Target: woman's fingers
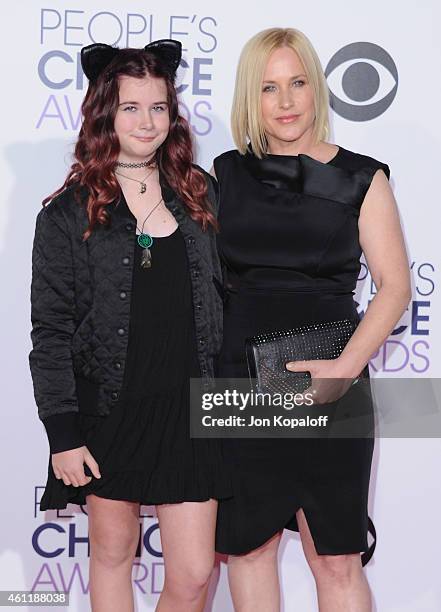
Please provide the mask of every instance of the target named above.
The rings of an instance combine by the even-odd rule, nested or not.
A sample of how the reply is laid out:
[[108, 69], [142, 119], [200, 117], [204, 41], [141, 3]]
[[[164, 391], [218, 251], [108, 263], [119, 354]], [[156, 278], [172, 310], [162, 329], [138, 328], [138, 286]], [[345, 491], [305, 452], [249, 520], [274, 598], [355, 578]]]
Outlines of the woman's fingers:
[[56, 478], [63, 481], [65, 485], [77, 487], [87, 485], [93, 478], [86, 475], [84, 469], [84, 463], [92, 462], [93, 468], [92, 473], [99, 475], [98, 466], [86, 447], [82, 447], [54, 454], [52, 460], [54, 474]]
[[75, 471], [70, 477], [71, 482], [73, 486], [77, 487], [79, 486], [83, 486], [91, 480], [85, 475], [83, 466], [81, 468]]
[[295, 361], [287, 362], [286, 365], [286, 369], [293, 372], [311, 372], [312, 369], [314, 369], [314, 362], [312, 361], [302, 360], [304, 361]]
[[62, 472], [61, 473], [61, 478], [63, 481], [65, 485], [71, 485], [71, 482], [69, 478], [66, 473]]
[[72, 477], [71, 479], [73, 486], [83, 486], [89, 483], [92, 479], [92, 478], [85, 475], [83, 467], [80, 472], [74, 475], [73, 479]]
[[86, 450], [84, 457], [84, 461], [91, 471], [94, 477], [99, 479], [101, 476], [98, 464], [88, 450]]
[[77, 487], [79, 486], [79, 482], [76, 476], [75, 475], [71, 475], [69, 479], [72, 485], [72, 486]]
[[63, 472], [61, 477], [65, 485], [71, 485], [75, 487], [83, 486], [89, 483], [93, 479], [85, 475], [83, 469], [83, 473], [79, 470], [73, 472]]

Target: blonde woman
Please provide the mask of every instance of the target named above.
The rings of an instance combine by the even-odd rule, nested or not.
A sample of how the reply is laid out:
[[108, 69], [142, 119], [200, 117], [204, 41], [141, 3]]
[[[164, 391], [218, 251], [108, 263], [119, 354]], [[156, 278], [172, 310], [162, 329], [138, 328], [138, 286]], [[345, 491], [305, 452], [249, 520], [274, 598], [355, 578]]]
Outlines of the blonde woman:
[[[232, 131], [237, 148], [214, 159], [214, 172], [220, 185], [219, 248], [225, 264], [228, 295], [224, 316], [224, 341], [220, 359], [220, 376], [247, 377], [244, 339], [257, 334], [292, 328], [304, 324], [352, 319], [358, 327], [338, 358], [286, 364], [289, 370], [311, 372], [312, 382], [325, 378], [356, 379], [362, 373], [368, 375], [367, 362], [393, 329], [410, 300], [409, 270], [396, 204], [388, 182], [390, 168], [377, 160], [328, 142], [328, 95], [326, 81], [317, 55], [307, 37], [297, 30], [274, 28], [258, 33], [246, 44], [239, 61], [232, 113]], [[229, 441], [235, 477], [235, 497], [219, 503], [216, 549], [229, 555], [229, 580], [236, 611], [271, 612], [279, 609], [277, 554], [282, 529], [299, 530], [303, 549], [316, 582], [319, 608], [323, 612], [368, 612], [371, 608], [370, 591], [362, 569], [374, 550], [368, 547], [368, 530], [376, 534], [367, 509], [373, 437], [340, 439], [254, 439]], [[353, 299], [363, 251], [378, 290], [361, 323]]]

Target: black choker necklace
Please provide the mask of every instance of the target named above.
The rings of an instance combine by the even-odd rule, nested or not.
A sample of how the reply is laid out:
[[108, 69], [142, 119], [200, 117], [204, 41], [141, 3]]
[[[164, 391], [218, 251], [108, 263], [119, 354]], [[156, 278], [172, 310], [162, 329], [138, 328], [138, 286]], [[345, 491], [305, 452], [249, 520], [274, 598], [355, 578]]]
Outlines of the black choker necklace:
[[152, 165], [156, 162], [156, 156], [154, 156], [148, 160], [141, 162], [137, 163], [123, 162], [118, 161], [116, 162], [116, 166], [123, 168], [139, 168], [148, 167]]

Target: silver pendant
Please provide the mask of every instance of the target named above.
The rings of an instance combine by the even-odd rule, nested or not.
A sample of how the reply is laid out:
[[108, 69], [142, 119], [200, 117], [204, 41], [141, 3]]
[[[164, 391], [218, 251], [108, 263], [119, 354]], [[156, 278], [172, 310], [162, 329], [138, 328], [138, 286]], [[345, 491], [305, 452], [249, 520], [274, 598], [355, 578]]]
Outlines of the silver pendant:
[[144, 268], [151, 268], [152, 262], [151, 252], [149, 248], [144, 248], [142, 252], [141, 259], [141, 267]]
[[146, 191], [146, 184], [142, 182], [141, 181], [140, 194], [144, 194]]

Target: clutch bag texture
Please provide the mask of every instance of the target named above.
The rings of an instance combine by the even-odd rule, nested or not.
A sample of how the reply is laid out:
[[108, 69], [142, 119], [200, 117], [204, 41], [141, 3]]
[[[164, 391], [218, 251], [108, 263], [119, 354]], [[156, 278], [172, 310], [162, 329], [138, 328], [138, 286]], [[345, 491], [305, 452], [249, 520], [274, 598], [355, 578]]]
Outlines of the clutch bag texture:
[[285, 367], [287, 362], [302, 360], [334, 359], [340, 355], [358, 325], [357, 320], [343, 319], [345, 320], [305, 325], [288, 330], [262, 334], [246, 339], [246, 353], [249, 372], [255, 391], [262, 393], [300, 393], [309, 387], [311, 377], [309, 372], [289, 372]]

